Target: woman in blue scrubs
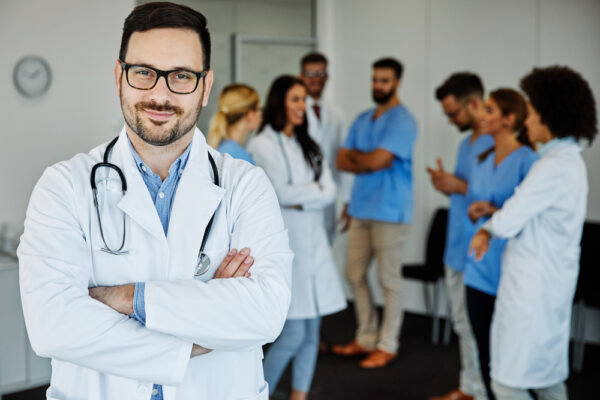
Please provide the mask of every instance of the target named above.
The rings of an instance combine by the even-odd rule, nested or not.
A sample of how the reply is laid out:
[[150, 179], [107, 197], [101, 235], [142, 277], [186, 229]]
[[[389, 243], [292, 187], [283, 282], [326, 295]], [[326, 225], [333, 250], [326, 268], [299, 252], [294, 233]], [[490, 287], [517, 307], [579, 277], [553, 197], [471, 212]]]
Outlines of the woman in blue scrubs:
[[[472, 223], [467, 223], [467, 244], [473, 235], [513, 193], [515, 189], [525, 177], [538, 156], [532, 149], [527, 138], [524, 122], [527, 113], [526, 102], [519, 93], [511, 89], [499, 89], [491, 92], [485, 104], [486, 114], [482, 122], [484, 130], [493, 136], [494, 146], [480, 155], [479, 160], [472, 173], [467, 192], [467, 200], [469, 204], [469, 218]], [[494, 399], [490, 384], [489, 363], [490, 358], [489, 345], [490, 329], [496, 293], [500, 277], [501, 259], [506, 240], [492, 239], [488, 253], [479, 262], [471, 255], [467, 261], [464, 277], [466, 289], [466, 300], [469, 317], [478, 348], [481, 372], [490, 400]]]
[[248, 134], [257, 130], [262, 120], [262, 112], [260, 108], [260, 101], [259, 96], [255, 89], [245, 84], [232, 84], [227, 86], [223, 89], [219, 98], [219, 106], [218, 111], [211, 120], [207, 142], [212, 147], [235, 158], [242, 159], [251, 163], [256, 164], [250, 154], [243, 146]]

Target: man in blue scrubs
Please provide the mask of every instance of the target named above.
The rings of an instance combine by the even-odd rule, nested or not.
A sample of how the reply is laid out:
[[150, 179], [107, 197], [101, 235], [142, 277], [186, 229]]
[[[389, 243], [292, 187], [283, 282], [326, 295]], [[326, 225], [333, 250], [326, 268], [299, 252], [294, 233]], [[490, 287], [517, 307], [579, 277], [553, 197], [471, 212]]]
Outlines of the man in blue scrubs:
[[437, 160], [437, 169], [427, 168], [434, 188], [450, 197], [449, 221], [447, 226], [446, 245], [444, 256], [446, 285], [448, 291], [454, 330], [459, 338], [459, 345], [461, 368], [459, 379], [459, 387], [440, 397], [433, 397], [428, 400], [481, 400], [486, 398], [480, 372], [476, 345], [467, 314], [465, 302], [465, 288], [463, 278], [463, 272], [465, 268], [470, 237], [464, 234], [464, 224], [468, 222], [468, 203], [465, 196], [467, 191], [469, 178], [479, 155], [494, 145], [493, 138], [481, 131], [480, 123], [485, 113], [483, 98], [484, 89], [481, 80], [477, 75], [467, 72], [460, 72], [452, 75], [437, 89], [435, 95], [450, 123], [456, 126], [460, 132], [472, 131], [470, 135], [463, 139], [459, 146], [454, 174], [445, 171], [439, 158]]
[[[355, 339], [347, 345], [340, 345], [332, 347], [333, 353], [349, 356], [364, 354], [368, 356], [358, 364], [364, 368], [380, 368], [390, 363], [396, 356], [403, 315], [402, 279], [399, 266], [402, 260], [402, 248], [413, 213], [413, 177], [412, 168], [413, 150], [417, 135], [417, 124], [409, 110], [400, 101], [396, 93], [401, 82], [403, 68], [401, 63], [391, 58], [384, 58], [373, 63], [372, 94], [377, 106], [364, 112], [358, 116], [351, 127], [344, 145], [339, 151], [337, 159], [337, 169], [356, 174], [349, 206], [343, 211], [351, 220], [349, 236], [346, 276], [353, 289], [358, 326]], [[374, 254], [377, 260], [379, 280], [384, 292], [385, 305], [382, 324], [379, 324], [378, 317], [367, 282], [367, 271]]]

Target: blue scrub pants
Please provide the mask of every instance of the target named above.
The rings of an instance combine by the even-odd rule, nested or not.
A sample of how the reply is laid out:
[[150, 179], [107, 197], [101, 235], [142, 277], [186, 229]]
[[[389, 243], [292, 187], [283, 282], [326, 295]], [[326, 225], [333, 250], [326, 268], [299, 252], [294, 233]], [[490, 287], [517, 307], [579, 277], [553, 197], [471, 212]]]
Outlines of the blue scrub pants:
[[264, 359], [264, 370], [265, 380], [268, 382], [270, 395], [274, 393], [277, 385], [290, 360], [293, 358], [292, 371], [292, 389], [299, 391], [308, 392], [310, 388], [316, 365], [318, 353], [320, 324], [322, 319], [319, 317], [312, 319], [294, 319], [286, 320], [282, 332], [275, 342], [270, 347]]

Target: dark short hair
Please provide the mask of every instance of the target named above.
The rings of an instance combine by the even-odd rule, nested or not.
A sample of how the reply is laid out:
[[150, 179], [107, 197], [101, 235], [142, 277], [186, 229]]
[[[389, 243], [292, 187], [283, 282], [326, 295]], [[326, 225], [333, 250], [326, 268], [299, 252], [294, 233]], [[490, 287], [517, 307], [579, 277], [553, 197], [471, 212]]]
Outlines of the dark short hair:
[[462, 100], [474, 95], [479, 98], [483, 98], [484, 90], [483, 84], [479, 76], [470, 72], [456, 72], [449, 77], [435, 90], [435, 96], [438, 101], [441, 101], [449, 95], [453, 95], [458, 100]]
[[129, 14], [124, 23], [120, 49], [119, 54], [119, 59], [125, 61], [129, 40], [131, 36], [134, 32], [142, 32], [158, 28], [175, 28], [190, 29], [198, 33], [202, 48], [203, 54], [203, 69], [208, 70], [210, 66], [211, 43], [205, 16], [189, 7], [168, 2], [155, 2], [141, 5], [137, 7]]
[[403, 66], [401, 62], [391, 57], [386, 57], [388, 58], [383, 58], [376, 61], [372, 64], [373, 69], [382, 68], [388, 68], [393, 69], [395, 74], [398, 79], [402, 78], [403, 72]]
[[543, 123], [547, 125], [553, 137], [573, 137], [577, 139], [587, 139], [590, 145], [597, 133], [597, 116], [594, 96], [587, 81], [578, 73], [566, 66], [552, 66], [544, 68], [534, 68], [529, 74], [522, 78], [520, 84], [521, 88], [527, 95], [532, 106], [538, 113]]
[[300, 64], [301, 68], [304, 68], [305, 64], [312, 63], [324, 63], [325, 65], [329, 64], [327, 59], [322, 53], [316, 52], [310, 52], [302, 57]]

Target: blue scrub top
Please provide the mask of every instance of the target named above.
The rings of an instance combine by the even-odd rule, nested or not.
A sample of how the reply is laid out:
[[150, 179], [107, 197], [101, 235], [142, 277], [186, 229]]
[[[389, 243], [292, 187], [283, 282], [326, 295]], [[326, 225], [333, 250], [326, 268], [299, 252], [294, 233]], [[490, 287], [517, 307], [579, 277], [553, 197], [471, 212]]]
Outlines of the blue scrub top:
[[[446, 245], [444, 255], [444, 264], [458, 271], [464, 271], [466, 262], [469, 244], [468, 238], [463, 234], [465, 217], [468, 212], [468, 205], [466, 194], [451, 194], [446, 237]], [[454, 175], [464, 181], [469, 182], [473, 170], [478, 162], [478, 156], [495, 145], [492, 135], [482, 134], [472, 143], [470, 143], [472, 135], [465, 138], [460, 144], [458, 151], [455, 171]]]
[[[495, 206], [501, 208], [505, 201], [513, 195], [515, 189], [525, 177], [532, 165], [539, 157], [529, 146], [522, 146], [507, 156], [499, 165], [495, 166], [495, 153], [493, 152], [482, 162], [475, 167], [472, 173], [467, 194], [467, 200], [469, 204], [476, 201], [487, 200]], [[475, 261], [474, 255], [467, 257], [466, 268], [464, 274], [465, 285], [491, 295], [496, 295], [501, 273], [501, 263], [502, 255], [507, 239], [492, 238], [488, 251], [480, 261]], [[474, 234], [490, 217], [482, 217], [473, 224], [465, 214], [465, 231], [468, 235], [469, 244]]]
[[241, 159], [246, 161], [254, 165], [256, 165], [250, 153], [243, 147], [235, 141], [230, 139], [224, 139], [218, 147], [218, 151], [222, 153], [226, 153], [237, 159]]
[[397, 105], [386, 112], [373, 121], [374, 109], [369, 110], [359, 115], [352, 125], [343, 147], [369, 153], [379, 148], [387, 150], [395, 156], [391, 167], [373, 172], [356, 174], [348, 210], [349, 215], [355, 218], [397, 223], [408, 223], [412, 222], [413, 206], [413, 185], [412, 166], [413, 150], [417, 135], [417, 125], [414, 118], [406, 107], [402, 105]]

